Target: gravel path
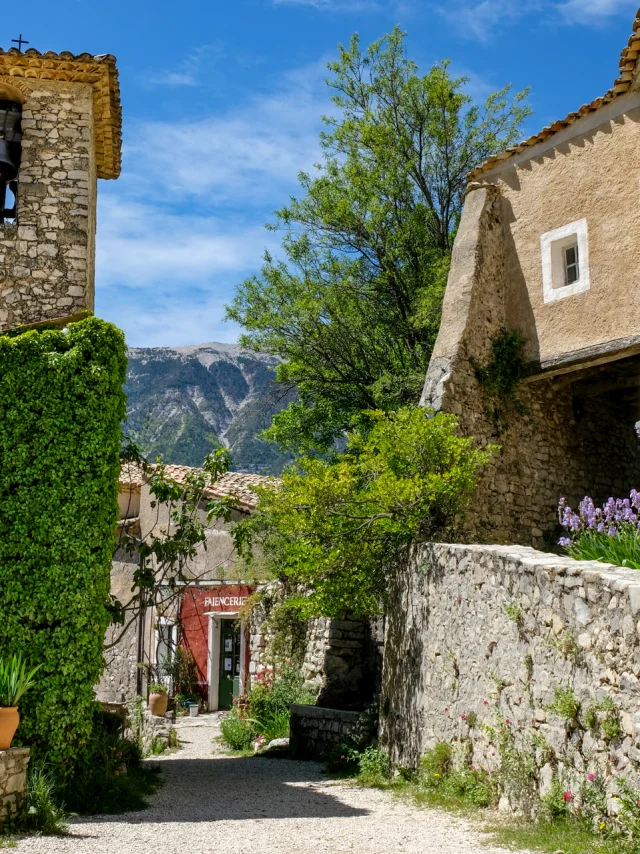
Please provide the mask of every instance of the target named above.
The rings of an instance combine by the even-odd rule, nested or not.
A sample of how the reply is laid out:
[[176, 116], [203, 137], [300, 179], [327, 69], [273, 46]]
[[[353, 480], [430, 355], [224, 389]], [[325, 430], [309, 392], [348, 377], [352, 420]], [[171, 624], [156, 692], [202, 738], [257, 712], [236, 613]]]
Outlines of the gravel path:
[[184, 747], [174, 755], [153, 760], [161, 763], [165, 785], [156, 793], [148, 810], [120, 816], [73, 820], [70, 836], [59, 838], [31, 838], [18, 842], [19, 851], [58, 854], [213, 854], [399, 854], [505, 854], [504, 849], [486, 846], [486, 840], [466, 822], [439, 811], [414, 808], [388, 793], [351, 786], [325, 779], [318, 764], [279, 759], [230, 757], [212, 744], [219, 731], [216, 714], [193, 719], [184, 719], [178, 722], [179, 737]]

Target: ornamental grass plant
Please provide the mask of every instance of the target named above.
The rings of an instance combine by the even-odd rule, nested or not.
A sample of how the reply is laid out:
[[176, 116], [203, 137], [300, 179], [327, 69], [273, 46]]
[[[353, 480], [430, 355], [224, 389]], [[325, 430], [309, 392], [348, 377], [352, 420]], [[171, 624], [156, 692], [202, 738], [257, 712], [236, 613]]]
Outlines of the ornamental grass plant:
[[41, 664], [29, 670], [21, 654], [5, 658], [0, 658], [0, 708], [17, 707], [23, 695], [36, 684], [35, 675], [42, 666]]

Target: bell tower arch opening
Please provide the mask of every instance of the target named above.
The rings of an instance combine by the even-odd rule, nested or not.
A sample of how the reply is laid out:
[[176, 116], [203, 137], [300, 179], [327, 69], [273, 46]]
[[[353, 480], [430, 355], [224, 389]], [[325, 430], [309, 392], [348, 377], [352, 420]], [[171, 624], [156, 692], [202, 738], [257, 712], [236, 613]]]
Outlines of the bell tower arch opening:
[[17, 217], [18, 177], [22, 154], [22, 102], [6, 98], [0, 87], [0, 224], [7, 222], [15, 222]]

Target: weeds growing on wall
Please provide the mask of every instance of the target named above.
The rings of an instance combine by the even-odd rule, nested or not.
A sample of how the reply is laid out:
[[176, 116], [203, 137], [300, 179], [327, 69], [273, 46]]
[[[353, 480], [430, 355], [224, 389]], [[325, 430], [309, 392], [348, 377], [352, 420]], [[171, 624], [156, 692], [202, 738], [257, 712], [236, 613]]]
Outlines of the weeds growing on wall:
[[507, 428], [511, 419], [515, 416], [524, 416], [527, 411], [518, 394], [520, 384], [530, 371], [523, 355], [526, 339], [519, 330], [502, 330], [502, 332], [491, 341], [492, 359], [485, 365], [481, 365], [474, 357], [470, 359], [477, 380], [483, 389], [490, 403], [486, 413], [499, 435]]
[[113, 325], [91, 317], [68, 327], [0, 337], [0, 657], [22, 654], [29, 666], [40, 665], [37, 688], [25, 694], [20, 703], [21, 723], [15, 744], [30, 745], [36, 758], [46, 754], [51, 773], [57, 777], [69, 774], [89, 743], [93, 726], [94, 688], [103, 670], [103, 639], [109, 620], [110, 571], [117, 506], [121, 423], [126, 409], [122, 388], [126, 367], [124, 335]]

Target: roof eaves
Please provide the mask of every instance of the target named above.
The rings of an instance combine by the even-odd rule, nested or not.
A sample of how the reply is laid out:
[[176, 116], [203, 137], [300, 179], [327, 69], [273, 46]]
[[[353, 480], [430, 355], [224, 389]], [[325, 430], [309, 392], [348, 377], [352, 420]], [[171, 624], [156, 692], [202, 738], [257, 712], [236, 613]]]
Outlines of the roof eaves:
[[583, 104], [579, 109], [568, 114], [565, 119], [559, 120], [544, 128], [538, 133], [498, 154], [490, 156], [486, 161], [471, 171], [468, 176], [468, 182], [475, 181], [483, 174], [492, 170], [499, 164], [546, 140], [584, 116], [596, 111], [621, 95], [626, 94], [632, 87], [638, 75], [638, 60], [640, 53], [640, 8], [633, 23], [633, 32], [629, 39], [628, 45], [622, 50], [620, 64], [621, 74], [615, 81], [613, 86], [602, 96], [587, 104]]

